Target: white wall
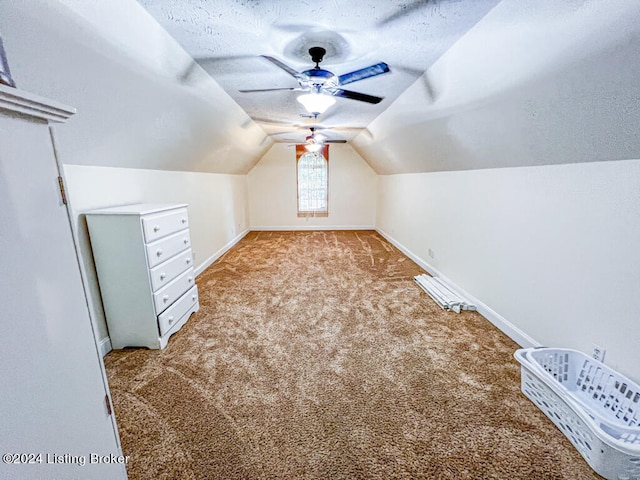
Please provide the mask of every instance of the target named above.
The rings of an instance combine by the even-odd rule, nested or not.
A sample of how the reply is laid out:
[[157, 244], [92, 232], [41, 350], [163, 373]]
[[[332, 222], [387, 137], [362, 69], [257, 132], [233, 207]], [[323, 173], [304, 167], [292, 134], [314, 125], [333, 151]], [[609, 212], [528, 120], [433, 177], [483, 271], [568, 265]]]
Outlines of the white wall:
[[187, 203], [189, 207], [190, 229], [197, 274], [209, 265], [248, 231], [249, 221], [245, 175], [212, 174], [189, 172], [170, 172], [164, 171], [66, 165], [64, 171], [73, 217], [75, 221], [84, 269], [90, 289], [90, 303], [98, 334], [98, 340], [103, 349], [109, 350], [106, 326], [92, 257], [84, 212], [93, 209], [133, 203]]
[[376, 190], [377, 176], [364, 160], [347, 144], [331, 144], [329, 152], [329, 217], [297, 218], [297, 196], [295, 148], [277, 142], [248, 174], [248, 186], [251, 223], [251, 227], [256, 230], [271, 229], [292, 230], [311, 229], [352, 229], [373, 228], [375, 220]]
[[607, 349], [605, 361], [636, 381], [640, 381], [640, 324], [635, 302], [640, 284], [640, 216], [640, 159], [535, 167], [379, 176], [377, 227], [408, 250], [540, 344], [575, 348], [590, 353], [594, 343]]

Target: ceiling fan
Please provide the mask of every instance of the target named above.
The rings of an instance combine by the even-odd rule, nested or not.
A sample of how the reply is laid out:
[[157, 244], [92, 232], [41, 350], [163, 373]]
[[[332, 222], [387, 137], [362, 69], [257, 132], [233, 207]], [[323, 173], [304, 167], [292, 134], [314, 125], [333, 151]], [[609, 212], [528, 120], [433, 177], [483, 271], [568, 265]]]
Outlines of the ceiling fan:
[[317, 128], [315, 127], [310, 127], [311, 134], [306, 137], [305, 142], [309, 144], [309, 143], [313, 144], [338, 143], [347, 143], [347, 140], [341, 139], [328, 139], [326, 136], [316, 132]]
[[310, 127], [311, 134], [306, 137], [304, 145], [307, 151], [312, 152], [316, 152], [320, 151], [325, 144], [330, 143], [346, 143], [347, 141], [343, 139], [339, 139], [333, 140], [329, 139], [328, 140], [326, 136], [316, 132], [316, 127]]
[[[278, 140], [281, 142], [293, 142], [288, 146], [303, 145], [309, 151], [319, 151], [325, 144], [334, 143], [347, 143], [347, 140], [343, 139], [329, 139], [327, 136], [317, 132], [317, 130], [328, 130], [332, 127], [313, 126], [315, 127], [308, 127], [311, 133], [305, 137], [304, 143], [292, 138]], [[281, 132], [270, 135], [273, 136], [286, 135], [291, 132]]]
[[295, 78], [299, 82], [299, 87], [259, 89], [249, 90], [238, 90], [243, 93], [276, 91], [281, 90], [293, 90], [319, 94], [325, 94], [376, 104], [383, 100], [383, 97], [375, 96], [340, 88], [344, 85], [389, 72], [391, 71], [388, 65], [382, 62], [338, 76], [327, 70], [320, 68], [319, 64], [326, 53], [325, 47], [311, 47], [309, 53], [316, 66], [310, 69], [299, 72], [274, 57], [263, 55], [262, 56]]

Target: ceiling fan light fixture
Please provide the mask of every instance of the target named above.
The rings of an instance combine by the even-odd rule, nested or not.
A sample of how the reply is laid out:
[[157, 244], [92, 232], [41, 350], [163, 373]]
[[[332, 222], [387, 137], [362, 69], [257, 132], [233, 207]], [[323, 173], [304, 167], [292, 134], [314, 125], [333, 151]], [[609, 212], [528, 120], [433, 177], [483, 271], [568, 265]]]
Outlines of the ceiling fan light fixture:
[[323, 145], [320, 143], [310, 143], [305, 145], [305, 149], [310, 152], [318, 152], [322, 149]]
[[335, 99], [331, 96], [319, 93], [312, 93], [298, 96], [297, 99], [305, 108], [309, 113], [316, 114], [322, 114], [330, 107], [335, 103]]

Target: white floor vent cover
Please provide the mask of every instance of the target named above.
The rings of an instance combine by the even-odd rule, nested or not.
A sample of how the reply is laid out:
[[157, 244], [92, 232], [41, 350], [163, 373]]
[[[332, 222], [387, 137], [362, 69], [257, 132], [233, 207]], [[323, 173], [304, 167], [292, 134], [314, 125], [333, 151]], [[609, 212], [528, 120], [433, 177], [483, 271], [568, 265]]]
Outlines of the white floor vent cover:
[[426, 274], [422, 274], [414, 277], [415, 282], [435, 301], [445, 310], [452, 310], [459, 314], [461, 310], [476, 310], [476, 306], [470, 303], [464, 298], [449, 288], [446, 284], [436, 277], [432, 277]]

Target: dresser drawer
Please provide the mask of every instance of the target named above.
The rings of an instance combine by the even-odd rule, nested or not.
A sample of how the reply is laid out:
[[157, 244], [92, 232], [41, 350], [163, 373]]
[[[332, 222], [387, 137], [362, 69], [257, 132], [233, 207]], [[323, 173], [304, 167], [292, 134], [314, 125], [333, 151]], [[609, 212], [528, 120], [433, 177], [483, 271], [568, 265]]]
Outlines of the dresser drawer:
[[152, 291], [156, 291], [168, 284], [181, 273], [193, 265], [192, 250], [189, 248], [150, 270], [150, 276], [152, 288]]
[[183, 209], [173, 210], [152, 215], [142, 217], [142, 226], [146, 243], [149, 243], [176, 232], [188, 228], [188, 216], [187, 211], [184, 207]]
[[164, 238], [146, 246], [148, 263], [151, 268], [169, 259], [178, 253], [190, 247], [190, 239], [188, 230], [184, 230], [170, 236]]
[[156, 314], [159, 314], [173, 304], [182, 294], [195, 285], [195, 276], [193, 268], [191, 268], [185, 272], [157, 292], [153, 294]]
[[198, 300], [198, 294], [197, 287], [193, 286], [190, 290], [186, 292], [183, 296], [167, 309], [162, 314], [158, 316], [158, 321], [161, 337], [172, 328], [175, 323], [191, 310]]

